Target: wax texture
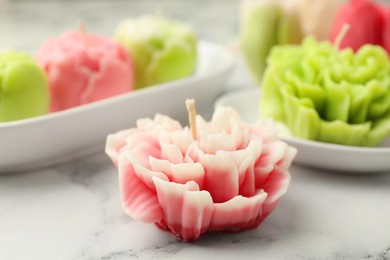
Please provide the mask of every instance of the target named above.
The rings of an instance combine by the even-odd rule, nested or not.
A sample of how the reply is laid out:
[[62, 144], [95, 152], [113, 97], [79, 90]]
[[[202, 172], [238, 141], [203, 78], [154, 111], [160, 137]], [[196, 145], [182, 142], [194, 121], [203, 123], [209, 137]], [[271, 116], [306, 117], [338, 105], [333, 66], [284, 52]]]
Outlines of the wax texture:
[[106, 152], [118, 168], [122, 205], [127, 214], [136, 220], [157, 225], [160, 229], [171, 232], [177, 239], [189, 242], [196, 240], [205, 232], [226, 231], [233, 232], [256, 228], [273, 210], [282, 196], [286, 193], [290, 180], [289, 167], [296, 153], [296, 149], [279, 140], [273, 122], [269, 120], [260, 121], [254, 124], [248, 124], [242, 121], [238, 113], [231, 108], [217, 108], [211, 121], [207, 122], [201, 117], [197, 115], [197, 139], [193, 140], [189, 129], [171, 118], [157, 114], [154, 119], [139, 119], [136, 128], [124, 130], [108, 136], [106, 146]]
[[261, 87], [260, 112], [263, 117], [270, 117], [286, 125], [295, 137], [337, 144], [360, 146], [375, 146], [381, 143], [390, 133], [390, 61], [386, 52], [382, 47], [371, 45], [365, 45], [355, 53], [350, 47], [341, 51], [327, 42], [319, 42], [310, 37], [305, 40], [301, 46], [278, 46], [273, 49], [268, 60], [268, 67]]
[[89, 33], [77, 32], [66, 32], [57, 38], [52, 38], [48, 39], [42, 44], [37, 53], [37, 60], [46, 73], [48, 78], [50, 89], [51, 98], [50, 111], [54, 112], [67, 109], [126, 93], [133, 90], [134, 82], [134, 67], [131, 58], [122, 46], [113, 40], [106, 37]]

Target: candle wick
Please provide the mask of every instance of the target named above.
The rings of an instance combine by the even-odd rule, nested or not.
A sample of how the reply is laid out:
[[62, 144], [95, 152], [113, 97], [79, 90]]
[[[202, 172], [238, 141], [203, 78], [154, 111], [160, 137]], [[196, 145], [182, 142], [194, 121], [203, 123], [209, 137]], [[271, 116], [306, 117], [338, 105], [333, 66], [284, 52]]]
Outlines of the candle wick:
[[334, 43], [334, 47], [335, 49], [339, 49], [340, 45], [342, 41], [345, 37], [350, 28], [350, 24], [346, 23], [345, 23], [342, 28], [338, 35], [337, 36]]
[[81, 33], [85, 47], [86, 46], [88, 45], [87, 36], [87, 31], [86, 26], [83, 20], [79, 20], [78, 23], [78, 28], [80, 33]]
[[197, 138], [197, 133], [196, 118], [196, 114], [195, 101], [192, 99], [187, 99], [185, 103], [187, 108], [189, 121], [191, 132], [191, 133], [193, 140], [196, 140]]

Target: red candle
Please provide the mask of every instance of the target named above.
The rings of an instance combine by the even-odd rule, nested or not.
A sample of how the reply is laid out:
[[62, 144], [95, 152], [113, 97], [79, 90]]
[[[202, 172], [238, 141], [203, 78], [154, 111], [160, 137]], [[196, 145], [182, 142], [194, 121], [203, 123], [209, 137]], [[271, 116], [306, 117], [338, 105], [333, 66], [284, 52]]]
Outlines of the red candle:
[[356, 51], [364, 44], [369, 44], [382, 45], [382, 41], [384, 25], [384, 15], [383, 17], [384, 7], [375, 3], [371, 0], [352, 0], [340, 8], [335, 19], [330, 38], [331, 42], [335, 42], [336, 39], [344, 25], [345, 24], [349, 24], [350, 28], [340, 43], [339, 47], [342, 49], [349, 47]]

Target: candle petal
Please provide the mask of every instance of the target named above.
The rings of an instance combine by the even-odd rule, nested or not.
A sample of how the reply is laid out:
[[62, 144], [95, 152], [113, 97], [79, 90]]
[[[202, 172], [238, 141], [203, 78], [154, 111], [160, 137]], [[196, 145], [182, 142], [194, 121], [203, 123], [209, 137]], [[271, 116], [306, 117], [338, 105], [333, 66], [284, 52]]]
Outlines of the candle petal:
[[199, 187], [195, 182], [191, 181], [184, 184], [179, 184], [162, 180], [158, 178], [153, 178], [157, 191], [157, 196], [159, 204], [160, 204], [164, 214], [164, 223], [166, 226], [175, 236], [180, 238], [182, 231], [183, 206], [184, 202], [184, 194], [188, 191], [199, 191]]
[[231, 157], [221, 154], [219, 155], [201, 154], [199, 162], [202, 164], [205, 170], [204, 189], [210, 192], [214, 202], [224, 202], [231, 199], [239, 194], [239, 174], [236, 166], [234, 162], [229, 158]]
[[119, 159], [118, 167], [119, 175], [119, 182], [121, 193], [122, 205], [126, 213], [134, 219], [140, 221], [148, 223], [152, 223], [160, 221], [163, 217], [163, 211], [153, 190], [149, 189], [149, 187], [138, 178], [135, 172], [132, 164], [127, 155], [128, 154], [122, 154]]
[[186, 163], [174, 164], [166, 160], [162, 160], [150, 157], [150, 165], [152, 170], [157, 171], [164, 172], [169, 177], [170, 181], [182, 184], [184, 184], [191, 180], [197, 183], [200, 189], [202, 189], [203, 185], [205, 172], [202, 164], [198, 163]]
[[243, 196], [249, 197], [254, 195], [256, 190], [255, 183], [255, 177], [254, 166], [256, 162], [260, 156], [262, 151], [262, 142], [258, 140], [252, 140], [246, 148], [244, 149], [231, 152], [232, 151], [218, 151], [217, 155], [225, 155], [229, 157], [235, 163], [238, 170], [239, 180], [239, 194]]
[[183, 202], [182, 234], [183, 239], [186, 241], [192, 241], [197, 239], [201, 234], [206, 232], [209, 228], [213, 212], [213, 203], [212, 199], [210, 195], [207, 191], [188, 191], [184, 193]]
[[182, 154], [180, 149], [175, 145], [171, 144], [161, 144], [161, 159], [167, 160], [173, 163], [182, 163], [183, 161], [183, 154]]
[[262, 219], [262, 206], [268, 194], [261, 190], [254, 196], [248, 198], [240, 195], [235, 197], [230, 200], [223, 203], [218, 203], [214, 204], [214, 209], [210, 225], [210, 230], [214, 231], [221, 230], [229, 230], [234, 231], [246, 229], [254, 227], [258, 225]]
[[133, 133], [138, 131], [135, 129], [127, 129], [117, 132], [118, 133], [108, 135], [106, 142], [105, 151], [106, 153], [110, 158], [113, 162], [116, 167], [118, 167], [118, 161], [120, 153], [120, 150], [126, 145], [126, 141], [125, 138]]
[[282, 168], [276, 165], [272, 172], [270, 173], [262, 186], [263, 190], [269, 195], [263, 205], [263, 213], [264, 217], [268, 216], [272, 212], [276, 206], [279, 200], [287, 191], [288, 186], [291, 178], [287, 170]]

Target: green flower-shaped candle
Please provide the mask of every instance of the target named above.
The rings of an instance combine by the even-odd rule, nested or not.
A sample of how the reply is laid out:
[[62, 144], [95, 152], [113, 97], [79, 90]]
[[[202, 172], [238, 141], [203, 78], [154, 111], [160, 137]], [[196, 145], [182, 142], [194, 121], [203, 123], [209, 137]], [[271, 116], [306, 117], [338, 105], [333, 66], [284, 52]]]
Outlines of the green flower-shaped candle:
[[337, 144], [360, 146], [375, 146], [382, 142], [390, 133], [390, 62], [387, 53], [380, 47], [372, 45], [365, 45], [356, 54], [350, 48], [340, 51], [334, 46], [327, 42], [318, 42], [313, 38], [307, 38], [302, 45], [292, 46], [280, 46], [274, 47], [268, 59], [268, 67], [263, 80], [261, 91], [260, 108], [262, 117], [270, 117], [285, 124], [295, 137]]
[[9, 50], [11, 51], [4, 51], [0, 53], [0, 122], [11, 121], [42, 115], [48, 113], [49, 101], [49, 92], [46, 77], [42, 69], [37, 64], [32, 57], [27, 54]]
[[176, 21], [160, 16], [143, 16], [134, 20], [125, 20], [120, 23], [115, 32], [115, 38], [127, 49], [135, 64], [136, 70], [136, 88], [140, 88], [151, 85], [178, 79], [192, 74], [196, 68], [197, 56], [197, 40], [194, 31], [188, 26]]
[[290, 1], [276, 0], [242, 0], [240, 11], [240, 34], [239, 38], [241, 51], [247, 67], [257, 82], [261, 82], [264, 71], [266, 67], [266, 59], [272, 47], [276, 45], [291, 44], [296, 44], [301, 42], [302, 38], [301, 26], [299, 22], [298, 11], [298, 4]]

